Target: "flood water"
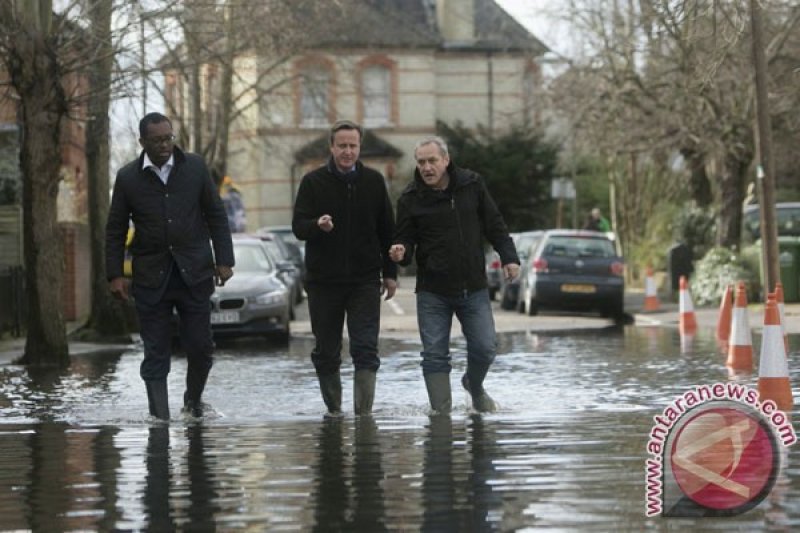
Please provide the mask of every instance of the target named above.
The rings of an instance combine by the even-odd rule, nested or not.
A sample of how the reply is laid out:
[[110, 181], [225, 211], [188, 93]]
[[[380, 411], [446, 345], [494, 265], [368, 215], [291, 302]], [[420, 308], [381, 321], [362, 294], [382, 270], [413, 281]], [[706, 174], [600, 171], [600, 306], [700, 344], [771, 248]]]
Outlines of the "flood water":
[[[416, 341], [385, 340], [373, 418], [352, 416], [351, 369], [343, 370], [345, 417], [326, 420], [309, 358], [311, 340], [292, 340], [288, 350], [257, 341], [219, 347], [205, 398], [216, 410], [199, 424], [179, 413], [186, 361], [175, 358], [170, 381], [172, 420], [170, 425], [154, 424], [148, 417], [144, 387], [137, 374], [142, 353], [136, 346], [124, 354], [78, 358], [64, 375], [31, 375], [19, 366], [0, 367], [0, 530], [62, 531], [66, 530], [341, 531], [500, 531], [529, 530], [574, 531], [798, 530], [800, 526], [800, 478], [798, 446], [790, 448], [778, 485], [762, 504], [741, 516], [724, 519], [645, 518], [645, 447], [654, 419], [674, 397], [693, 387], [731, 379], [710, 335], [683, 345], [674, 329], [631, 327], [581, 332], [501, 335], [498, 359], [485, 385], [502, 408], [496, 414], [478, 415], [470, 412], [467, 395], [457, 386], [465, 364], [462, 341], [455, 341], [454, 411], [451, 417], [429, 416], [427, 398], [418, 363], [420, 346]], [[734, 378], [755, 387], [756, 375]]]

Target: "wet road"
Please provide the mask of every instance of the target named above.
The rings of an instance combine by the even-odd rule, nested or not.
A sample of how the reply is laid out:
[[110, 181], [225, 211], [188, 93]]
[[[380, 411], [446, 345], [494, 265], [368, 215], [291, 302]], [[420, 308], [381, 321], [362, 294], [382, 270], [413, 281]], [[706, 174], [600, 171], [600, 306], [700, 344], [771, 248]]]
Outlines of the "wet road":
[[[150, 424], [138, 371], [141, 353], [137, 347], [117, 356], [77, 357], [66, 375], [30, 375], [21, 367], [0, 366], [0, 529], [79, 530], [462, 531], [505, 531], [525, 529], [620, 531], [704, 529], [717, 531], [796, 530], [800, 523], [800, 461], [796, 446], [789, 449], [787, 465], [770, 497], [749, 513], [730, 519], [682, 520], [644, 517], [644, 468], [646, 442], [655, 416], [678, 394], [697, 385], [730, 379], [711, 336], [699, 335], [683, 350], [676, 330], [628, 327], [544, 334], [501, 334], [498, 360], [485, 385], [502, 407], [498, 413], [480, 416], [470, 412], [467, 396], [455, 386], [464, 366], [463, 341], [455, 340], [454, 411], [452, 417], [429, 417], [416, 340], [384, 340], [374, 417], [352, 417], [351, 369], [344, 369], [346, 417], [327, 421], [308, 359], [310, 340], [294, 339], [288, 349], [253, 341], [221, 346], [205, 397], [217, 411], [199, 424], [178, 414], [186, 361], [176, 358], [170, 378], [172, 422], [168, 427]], [[738, 381], [754, 386], [756, 376], [742, 376]]]

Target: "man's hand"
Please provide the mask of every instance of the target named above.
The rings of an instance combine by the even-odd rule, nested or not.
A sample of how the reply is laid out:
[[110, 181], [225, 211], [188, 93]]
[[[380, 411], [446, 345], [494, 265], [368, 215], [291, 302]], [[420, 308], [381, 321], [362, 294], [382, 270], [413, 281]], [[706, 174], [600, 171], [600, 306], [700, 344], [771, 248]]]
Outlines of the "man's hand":
[[109, 283], [109, 287], [112, 294], [116, 299], [123, 301], [129, 301], [128, 290], [128, 281], [123, 277], [118, 277], [113, 279]]
[[390, 259], [394, 262], [398, 262], [402, 261], [405, 255], [405, 246], [401, 244], [395, 244], [390, 247], [389, 251], [389, 255]]
[[504, 274], [506, 280], [510, 281], [516, 279], [519, 275], [520, 265], [516, 263], [510, 263], [503, 266]]
[[225, 285], [226, 281], [230, 279], [233, 275], [233, 271], [231, 267], [227, 266], [220, 265], [216, 267], [215, 280], [215, 284], [221, 287]]
[[331, 215], [324, 214], [317, 220], [317, 224], [320, 229], [325, 232], [331, 232], [334, 226]]
[[384, 278], [381, 290], [381, 294], [385, 294], [384, 300], [390, 300], [395, 294], [397, 287], [397, 280], [390, 278]]

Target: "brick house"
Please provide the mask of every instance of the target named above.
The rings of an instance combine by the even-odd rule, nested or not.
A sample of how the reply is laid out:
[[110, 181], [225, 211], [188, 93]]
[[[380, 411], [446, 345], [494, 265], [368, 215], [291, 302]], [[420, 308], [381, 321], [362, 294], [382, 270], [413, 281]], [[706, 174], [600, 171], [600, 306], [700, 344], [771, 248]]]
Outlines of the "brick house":
[[[236, 57], [234, 94], [259, 81], [265, 87], [281, 87], [247, 108], [231, 126], [228, 171], [245, 198], [249, 229], [290, 222], [295, 193], [302, 175], [328, 158], [326, 130], [335, 119], [352, 119], [367, 127], [361, 159], [386, 175], [391, 190], [398, 191], [411, 177], [414, 144], [421, 137], [435, 133], [437, 120], [450, 124], [460, 121], [467, 127], [481, 126], [496, 132], [514, 123], [539, 121], [537, 92], [541, 85], [538, 60], [548, 49], [492, 0], [367, 0], [337, 19], [325, 19], [323, 33], [310, 21], [306, 30], [315, 42], [265, 76], [264, 65], [270, 63], [254, 52]], [[167, 108], [175, 109], [185, 123], [190, 123], [187, 87], [177, 72], [165, 69]], [[212, 65], [203, 72], [208, 88], [218, 81]], [[212, 114], [210, 98], [205, 112]]]

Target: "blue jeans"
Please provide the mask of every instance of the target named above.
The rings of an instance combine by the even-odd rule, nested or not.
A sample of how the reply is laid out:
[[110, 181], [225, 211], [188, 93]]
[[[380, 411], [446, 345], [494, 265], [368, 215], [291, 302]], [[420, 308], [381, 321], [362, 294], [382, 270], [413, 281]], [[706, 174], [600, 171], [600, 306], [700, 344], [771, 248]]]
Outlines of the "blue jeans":
[[424, 291], [417, 292], [417, 306], [418, 324], [423, 347], [421, 364], [424, 375], [440, 372], [450, 373], [452, 367], [449, 346], [453, 314], [457, 317], [462, 327], [467, 346], [467, 363], [488, 367], [494, 360], [496, 353], [496, 338], [494, 322], [488, 290], [484, 289], [457, 296], [446, 296]]

